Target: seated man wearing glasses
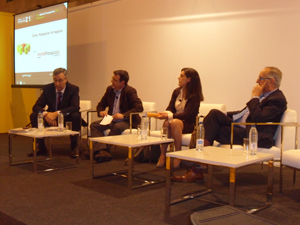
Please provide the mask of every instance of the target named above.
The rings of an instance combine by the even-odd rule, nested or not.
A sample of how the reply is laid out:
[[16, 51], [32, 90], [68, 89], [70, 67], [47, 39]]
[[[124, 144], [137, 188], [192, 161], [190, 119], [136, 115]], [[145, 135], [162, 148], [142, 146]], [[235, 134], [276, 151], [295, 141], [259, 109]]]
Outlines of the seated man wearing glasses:
[[[243, 123], [247, 122], [251, 123], [268, 122], [280, 122], [281, 118], [287, 107], [287, 102], [285, 97], [281, 90], [279, 89], [282, 77], [281, 71], [275, 67], [265, 67], [260, 73], [256, 81], [257, 85], [253, 87], [252, 91], [251, 98], [243, 109], [239, 111], [227, 112], [227, 115], [216, 109], [211, 110], [205, 118], [203, 123], [205, 128], [205, 135], [204, 146], [212, 146], [214, 141], [215, 140], [222, 144], [230, 144], [231, 134], [231, 122], [239, 122]], [[270, 148], [274, 145], [273, 140], [277, 127], [272, 125], [268, 126], [257, 126], [258, 136], [258, 147]], [[185, 174], [186, 175], [172, 177], [172, 180], [182, 182], [191, 182], [197, 180], [203, 180], [203, 175], [200, 168], [194, 167]], [[249, 136], [250, 126], [241, 125], [234, 128], [234, 138], [233, 143], [236, 144], [243, 145], [243, 139]]]
[[[108, 86], [104, 95], [101, 100], [97, 106], [97, 113], [98, 117], [101, 117], [101, 120], [93, 122], [90, 126], [91, 130], [91, 136], [94, 137], [104, 136], [104, 130], [110, 129], [108, 136], [119, 135], [126, 129], [130, 128], [130, 113], [139, 112], [143, 112], [143, 106], [141, 101], [138, 97], [136, 89], [128, 85], [129, 75], [127, 71], [123, 70], [115, 70], [113, 74], [111, 81], [112, 85]], [[111, 159], [110, 150], [110, 146], [106, 146], [105, 144], [94, 142], [93, 145], [95, 160], [99, 162], [107, 161]], [[141, 120], [140, 115], [136, 114], [132, 116], [132, 125], [135, 129]], [[104, 117], [108, 115], [112, 116], [112, 120], [110, 123], [105, 125], [100, 123]], [[89, 158], [89, 151], [85, 151], [86, 158]], [[105, 110], [108, 106], [108, 111]]]
[[[53, 83], [48, 84], [43, 87], [43, 91], [41, 95], [36, 102], [32, 109], [32, 113], [30, 116], [30, 120], [33, 127], [37, 127], [37, 118], [40, 111], [43, 115], [44, 121], [44, 126], [46, 127], [53, 126], [57, 127], [58, 121], [58, 114], [61, 113], [64, 115], [64, 124], [67, 120], [72, 122], [72, 131], [80, 131], [80, 124], [81, 116], [79, 110], [79, 87], [76, 86], [68, 82], [67, 70], [63, 68], [56, 68], [53, 73]], [[78, 144], [78, 137], [74, 135], [74, 136], [70, 135], [71, 143], [71, 150], [70, 157], [76, 158], [76, 152], [75, 150]], [[37, 155], [47, 155], [47, 150], [43, 139], [37, 139], [38, 146], [37, 151]], [[34, 153], [29, 153], [27, 156], [32, 157]], [[49, 107], [45, 110], [46, 105]]]

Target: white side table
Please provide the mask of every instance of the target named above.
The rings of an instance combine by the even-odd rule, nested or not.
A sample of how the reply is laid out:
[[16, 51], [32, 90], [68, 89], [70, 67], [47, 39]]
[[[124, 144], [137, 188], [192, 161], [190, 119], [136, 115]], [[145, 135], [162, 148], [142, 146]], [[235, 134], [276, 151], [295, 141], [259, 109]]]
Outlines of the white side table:
[[[134, 160], [133, 159], [133, 155], [132, 148], [134, 148], [153, 145], [164, 144], [168, 144], [173, 143], [174, 139], [168, 139], [164, 140], [160, 138], [148, 136], [146, 140], [138, 140], [137, 135], [135, 134], [129, 134], [127, 135], [122, 135], [110, 136], [98, 137], [90, 138], [90, 162], [91, 166], [90, 171], [91, 169], [92, 178], [97, 178], [94, 174], [93, 150], [93, 142], [97, 142], [107, 144], [128, 147], [128, 175], [125, 177], [128, 177], [128, 189], [132, 189], [161, 182], [163, 181], [144, 181], [143, 184], [139, 185], [133, 185], [133, 172], [132, 174]], [[110, 173], [103, 176], [112, 175], [118, 175], [118, 173], [113, 172], [115, 173]], [[122, 176], [126, 176], [123, 173]], [[97, 176], [100, 177], [104, 177], [102, 176]]]
[[[71, 165], [63, 167], [59, 167], [51, 166], [47, 164], [43, 163], [44, 162], [50, 160], [51, 160], [52, 156], [51, 141], [51, 137], [59, 137], [64, 136], [77, 135], [78, 137], [79, 132], [75, 131], [65, 131], [61, 132], [57, 131], [53, 128], [45, 128], [43, 132], [38, 132], [36, 128], [30, 128], [32, 129], [23, 130], [22, 128], [18, 128], [16, 129], [12, 129], [8, 131], [9, 143], [9, 165], [19, 165], [29, 163], [33, 163], [33, 173], [47, 172], [51, 171], [64, 169], [73, 168], [78, 166], [78, 161], [79, 149], [78, 145], [76, 149], [76, 160], [75, 165]], [[13, 162], [12, 146], [13, 136], [17, 136], [15, 135], [28, 137], [33, 139], [33, 160], [24, 161], [20, 162]], [[37, 156], [36, 154], [37, 150], [36, 143], [36, 139], [40, 139], [43, 138], [50, 138], [50, 142], [49, 151], [50, 153], [49, 158], [45, 159], [46, 160], [37, 161]], [[37, 170], [37, 164], [45, 166], [50, 168], [43, 170]]]
[[[187, 150], [183, 151], [173, 152], [167, 153], [167, 166], [166, 189], [166, 205], [170, 205], [191, 199], [211, 192], [212, 182], [212, 165], [226, 167], [230, 169], [229, 182], [229, 206], [235, 207], [236, 174], [236, 169], [246, 166], [267, 161], [268, 161], [268, 169], [267, 196], [267, 200], [266, 205], [258, 209], [254, 209], [250, 212], [255, 212], [266, 207], [270, 206], [272, 204], [273, 188], [273, 165], [274, 155], [265, 153], [258, 153], [254, 156], [244, 154], [243, 151], [231, 149], [216, 147], [208, 146], [210, 147], [205, 147], [203, 152], [199, 152], [194, 149]], [[207, 190], [197, 194], [189, 196], [183, 196], [181, 199], [171, 200], [171, 177], [173, 173], [172, 164], [175, 158], [183, 160], [191, 161], [208, 165], [208, 171]]]

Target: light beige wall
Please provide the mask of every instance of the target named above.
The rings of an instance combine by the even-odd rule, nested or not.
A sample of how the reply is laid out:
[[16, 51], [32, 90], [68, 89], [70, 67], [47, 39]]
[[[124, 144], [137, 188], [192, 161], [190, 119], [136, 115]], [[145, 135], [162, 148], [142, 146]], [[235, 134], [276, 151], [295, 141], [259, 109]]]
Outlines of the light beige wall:
[[1, 114], [0, 119], [0, 133], [5, 133], [9, 129], [16, 127], [20, 127], [24, 126], [29, 123], [29, 117], [31, 110], [31, 108], [36, 99], [36, 89], [29, 89], [11, 88], [14, 79], [13, 72], [13, 20], [14, 18], [12, 14], [8, 13], [4, 13], [0, 12], [0, 55], [0, 110]]
[[[300, 81], [299, 71], [300, 45], [300, 1], [296, 0], [287, 1], [277, 0], [212, 0], [104, 0], [99, 2], [76, 7], [69, 9], [68, 46], [68, 59], [69, 81], [79, 86], [81, 99], [90, 99], [94, 108], [105, 91], [105, 87], [109, 85], [113, 70], [120, 69], [129, 70], [130, 78], [129, 84], [136, 87], [139, 95], [143, 101], [155, 101], [159, 111], [165, 110], [173, 89], [177, 87], [177, 78], [182, 67], [194, 67], [200, 74], [206, 103], [226, 103], [228, 111], [242, 108], [249, 97], [259, 72], [264, 66], [278, 66], [283, 72], [283, 79], [281, 88], [287, 97], [289, 108], [296, 109], [300, 118], [300, 106], [298, 98], [300, 91], [298, 85]], [[26, 123], [33, 104], [36, 98], [35, 90], [10, 89], [11, 80], [8, 85], [0, 90], [6, 89], [7, 96], [3, 100], [5, 107], [1, 112], [11, 110], [5, 117], [5, 123], [9, 123], [5, 129], [22, 125]], [[21, 108], [17, 111], [17, 101], [20, 101]], [[5, 74], [11, 73], [12, 69], [6, 69]], [[12, 57], [8, 51], [4, 58]], [[3, 79], [3, 71], [0, 78]]]
[[105, 87], [109, 85], [113, 69], [127, 69], [130, 75], [129, 85], [135, 86], [142, 101], [156, 101], [159, 112], [164, 110], [168, 104], [172, 92], [178, 85], [177, 78], [182, 67], [193, 67], [199, 72], [203, 87], [205, 102], [210, 103], [225, 103], [229, 111], [243, 108], [248, 100], [259, 73], [266, 66], [277, 66], [283, 71], [283, 79], [281, 87], [287, 98], [289, 108], [296, 109], [300, 118], [299, 89], [300, 78], [299, 74], [300, 42], [300, 1], [264, 0], [171, 0], [125, 0], [119, 1], [107, 0], [91, 5], [81, 6], [69, 9], [69, 43], [69, 64], [70, 80], [79, 85], [82, 99], [92, 99], [93, 109], [105, 91]]

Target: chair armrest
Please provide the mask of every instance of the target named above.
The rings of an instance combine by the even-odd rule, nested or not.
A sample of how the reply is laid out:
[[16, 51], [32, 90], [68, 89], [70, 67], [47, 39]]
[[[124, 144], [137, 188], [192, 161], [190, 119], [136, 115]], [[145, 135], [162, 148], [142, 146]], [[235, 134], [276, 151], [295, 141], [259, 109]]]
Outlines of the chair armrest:
[[[281, 132], [280, 140], [281, 142], [281, 155], [282, 153], [283, 145], [284, 129], [282, 128], [287, 127], [294, 127], [296, 128], [298, 124], [297, 122], [269, 122], [249, 123], [240, 123], [232, 122], [231, 125], [231, 134], [230, 147], [232, 150], [233, 140], [233, 136], [234, 126], [237, 125], [249, 125], [264, 126], [268, 125], [269, 126], [271, 125], [280, 126]], [[276, 133], [275, 134], [276, 136]]]
[[88, 112], [93, 110], [91, 109], [86, 109], [82, 110], [79, 110], [79, 112]]
[[[146, 113], [156, 113], [156, 111], [151, 111], [147, 112], [136, 112], [130, 113], [129, 124], [130, 122], [130, 133], [132, 133], [132, 116], [137, 114]], [[88, 110], [87, 112], [88, 116], [87, 114], [87, 120], [88, 126], [90, 125], [89, 120], [89, 114], [91, 113], [98, 112], [95, 110]], [[150, 124], [151, 116], [149, 116], [149, 135], [150, 133], [150, 127], [151, 129]]]
[[[87, 113], [87, 122], [88, 126], [90, 126], [89, 115], [91, 113], [98, 112], [95, 110], [88, 110]], [[88, 133], [88, 137], [91, 137], [89, 135]]]
[[295, 139], [295, 149], [298, 149], [298, 130], [300, 126], [300, 124], [297, 124], [296, 126]]
[[[82, 122], [83, 120], [85, 124], [88, 124], [88, 112], [92, 109], [85, 109], [83, 110], [79, 110], [80, 115], [81, 115], [81, 126], [85, 126], [86, 125], [82, 125], [84, 123]], [[83, 112], [87, 112], [86, 117], [87, 115], [87, 123], [83, 118], [82, 113], [85, 113]]]
[[300, 124], [299, 124], [295, 122], [291, 123], [293, 122], [286, 124], [285, 122], [283, 126], [284, 127], [295, 127], [295, 144], [294, 148], [297, 149], [298, 149], [298, 132], [299, 132], [298, 130], [300, 126]]
[[[153, 114], [151, 113], [157, 113], [157, 111], [149, 111], [145, 112], [138, 112], [130, 113], [130, 122], [129, 120], [130, 124], [130, 135], [132, 132], [132, 116], [138, 114], [144, 114], [142, 113], [146, 114], [149, 119], [148, 128], [149, 128], [148, 131], [148, 135], [150, 135], [151, 125], [150, 127], [151, 122], [150, 124], [151, 120], [151, 117], [153, 117]], [[148, 114], [149, 112], [149, 116]]]

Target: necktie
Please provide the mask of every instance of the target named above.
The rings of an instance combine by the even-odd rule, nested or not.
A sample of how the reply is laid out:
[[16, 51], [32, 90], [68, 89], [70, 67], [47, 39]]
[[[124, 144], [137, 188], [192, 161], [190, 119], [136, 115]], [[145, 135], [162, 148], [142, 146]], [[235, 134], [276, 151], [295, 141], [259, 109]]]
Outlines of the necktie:
[[118, 103], [119, 99], [119, 95], [117, 94], [116, 94], [114, 103], [114, 107], [113, 110], [112, 115], [116, 115], [114, 114], [118, 113], [119, 104]]
[[57, 98], [57, 110], [60, 110], [61, 106], [62, 92], [56, 92], [58, 93]]
[[260, 103], [263, 99], [264, 101], [265, 96], [266, 98], [265, 94], [261, 94], [259, 97]]
[[236, 122], [241, 122], [241, 118], [242, 119], [244, 115], [249, 114], [249, 110], [247, 106], [244, 110], [237, 114], [235, 114], [231, 117], [233, 117], [233, 121]]

